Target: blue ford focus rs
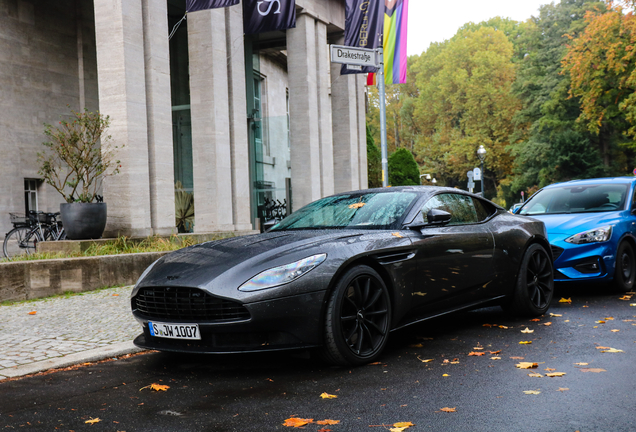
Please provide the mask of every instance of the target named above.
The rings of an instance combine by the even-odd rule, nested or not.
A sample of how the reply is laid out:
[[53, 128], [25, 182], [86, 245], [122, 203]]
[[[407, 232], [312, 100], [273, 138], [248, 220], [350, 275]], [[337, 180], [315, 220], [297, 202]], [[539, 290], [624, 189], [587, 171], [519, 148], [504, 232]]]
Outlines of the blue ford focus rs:
[[532, 196], [516, 213], [542, 220], [546, 226], [554, 262], [555, 282], [590, 281], [611, 282], [618, 291], [624, 292], [632, 290], [636, 276], [636, 177], [619, 177], [571, 181], [547, 186]]

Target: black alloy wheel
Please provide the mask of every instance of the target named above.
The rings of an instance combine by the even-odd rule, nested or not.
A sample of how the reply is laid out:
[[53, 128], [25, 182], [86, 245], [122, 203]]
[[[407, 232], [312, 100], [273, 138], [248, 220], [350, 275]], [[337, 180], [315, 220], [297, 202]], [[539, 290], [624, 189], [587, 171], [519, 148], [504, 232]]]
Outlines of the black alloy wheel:
[[325, 341], [322, 354], [325, 360], [333, 364], [346, 365], [360, 365], [374, 361], [380, 354], [384, 348], [388, 339], [391, 319], [391, 309], [389, 292], [381, 278], [371, 267], [361, 265], [353, 268], [346, 272], [339, 281], [331, 294], [327, 308], [325, 323]]
[[617, 250], [616, 259], [614, 278], [614, 286], [618, 292], [628, 292], [633, 288], [636, 277], [636, 267], [634, 250], [628, 242], [622, 241]]
[[553, 297], [554, 291], [553, 264], [550, 256], [542, 246], [538, 244], [532, 244], [525, 253], [520, 266], [517, 283], [513, 297], [511, 301], [507, 306], [514, 314], [525, 316], [536, 316], [544, 314], [548, 310]]

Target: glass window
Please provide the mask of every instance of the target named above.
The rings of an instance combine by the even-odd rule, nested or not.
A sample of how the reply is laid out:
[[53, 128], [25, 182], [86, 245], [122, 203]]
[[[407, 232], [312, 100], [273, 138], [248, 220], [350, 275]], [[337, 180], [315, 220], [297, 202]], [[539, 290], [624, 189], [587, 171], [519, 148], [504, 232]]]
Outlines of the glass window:
[[25, 214], [28, 214], [30, 210], [38, 211], [37, 188], [39, 180], [33, 179], [25, 179], [24, 182], [25, 206]]
[[624, 208], [628, 187], [622, 184], [594, 184], [596, 185], [567, 186], [545, 189], [534, 195], [521, 209], [520, 214], [525, 215], [558, 214], [616, 211]]
[[478, 219], [477, 212], [472, 197], [459, 194], [441, 194], [433, 197], [425, 203], [421, 210], [425, 221], [428, 222], [427, 217], [427, 213], [432, 209], [437, 209], [445, 211], [452, 215], [449, 225], [455, 225], [477, 223]]
[[475, 209], [477, 214], [477, 218], [479, 222], [483, 221], [489, 218], [495, 212], [495, 208], [487, 203], [483, 201], [476, 198], [472, 198]]
[[374, 229], [389, 229], [399, 222], [418, 194], [409, 192], [385, 192], [383, 193], [354, 193], [329, 197], [311, 203], [291, 215], [275, 226], [272, 230], [324, 228], [351, 228]]

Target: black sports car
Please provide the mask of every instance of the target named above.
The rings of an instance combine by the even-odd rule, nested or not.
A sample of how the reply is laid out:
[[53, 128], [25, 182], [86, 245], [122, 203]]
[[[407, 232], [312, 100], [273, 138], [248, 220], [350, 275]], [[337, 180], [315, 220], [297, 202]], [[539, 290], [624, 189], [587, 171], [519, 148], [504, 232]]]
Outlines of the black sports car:
[[303, 207], [263, 234], [226, 239], [193, 246], [169, 254], [154, 262], [141, 276], [132, 292], [132, 312], [144, 329], [134, 342], [139, 347], [165, 351], [211, 353], [228, 353], [315, 347], [327, 361], [338, 364], [361, 364], [373, 361], [380, 355], [391, 331], [446, 313], [497, 303], [517, 314], [532, 316], [546, 313], [553, 295], [553, 273], [551, 252], [543, 222], [512, 214], [491, 202], [457, 189], [418, 186], [366, 190], [339, 194], [324, 198]]

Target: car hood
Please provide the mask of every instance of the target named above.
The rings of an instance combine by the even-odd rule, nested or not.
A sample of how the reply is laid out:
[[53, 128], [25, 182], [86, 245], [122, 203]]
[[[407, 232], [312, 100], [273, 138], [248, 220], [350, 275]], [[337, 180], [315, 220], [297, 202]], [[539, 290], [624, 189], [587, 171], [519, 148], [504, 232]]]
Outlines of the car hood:
[[[157, 261], [137, 285], [142, 286], [192, 286], [205, 287], [220, 276], [232, 272], [231, 284], [235, 286], [238, 280], [246, 281], [265, 269], [290, 263], [317, 253], [330, 253], [343, 244], [348, 244], [347, 240], [363, 235], [359, 230], [303, 230], [301, 231], [285, 231], [237, 237], [199, 244], [168, 254]], [[229, 283], [228, 277], [221, 278]]]
[[568, 237], [593, 228], [608, 225], [614, 225], [620, 217], [620, 212], [603, 212], [601, 213], [556, 214], [542, 215], [532, 215], [531, 217], [542, 221], [545, 225], [551, 242], [555, 240]]

